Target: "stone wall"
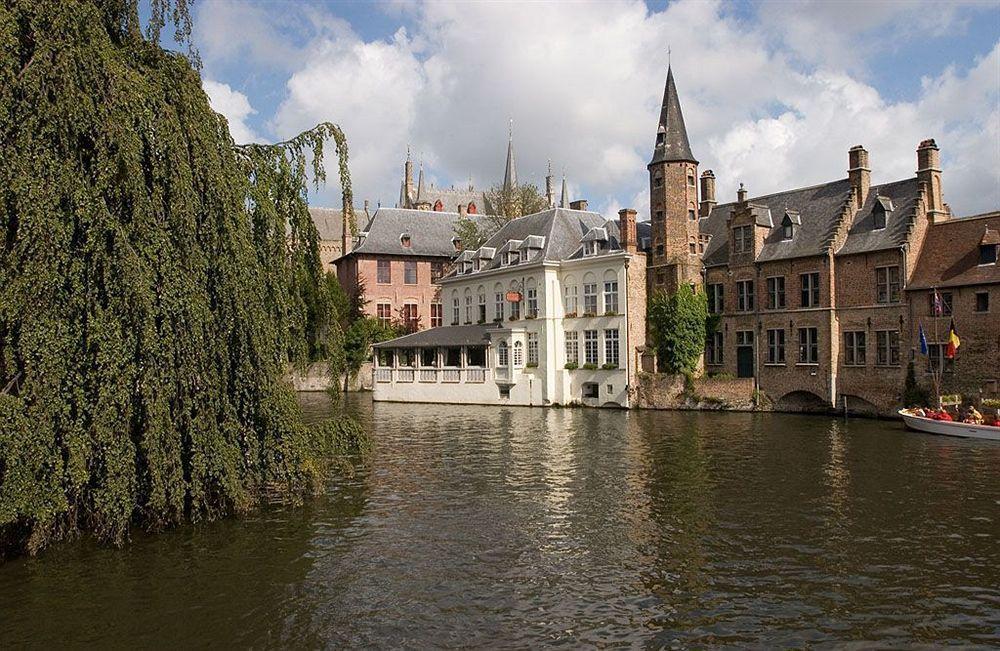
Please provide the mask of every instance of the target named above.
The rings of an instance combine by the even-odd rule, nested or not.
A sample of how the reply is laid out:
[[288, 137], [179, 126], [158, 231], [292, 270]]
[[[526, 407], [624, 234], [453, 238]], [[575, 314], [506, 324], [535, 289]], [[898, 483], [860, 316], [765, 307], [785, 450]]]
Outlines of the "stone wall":
[[694, 379], [690, 387], [684, 375], [676, 374], [659, 374], [641, 373], [634, 391], [633, 406], [638, 408], [653, 409], [689, 409], [750, 411], [755, 409], [753, 380], [749, 378], [721, 378], [703, 377]]
[[[343, 376], [335, 378], [330, 376], [328, 364], [324, 362], [318, 362], [308, 366], [304, 372], [294, 369], [289, 371], [289, 378], [295, 391], [308, 392], [326, 391], [334, 382], [343, 383]], [[372, 368], [370, 363], [364, 363], [357, 377], [348, 387], [348, 391], [372, 391]]]

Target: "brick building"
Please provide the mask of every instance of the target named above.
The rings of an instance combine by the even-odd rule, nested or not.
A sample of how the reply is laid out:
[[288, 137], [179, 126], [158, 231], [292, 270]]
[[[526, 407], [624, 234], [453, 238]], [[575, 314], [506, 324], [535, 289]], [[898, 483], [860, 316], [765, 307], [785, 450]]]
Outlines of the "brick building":
[[[971, 383], [997, 375], [997, 318], [974, 310], [995, 293], [1000, 274], [995, 262], [971, 265], [981, 246], [995, 253], [996, 215], [954, 220], [943, 198], [939, 148], [933, 140], [922, 141], [917, 150], [916, 176], [873, 187], [867, 151], [859, 145], [849, 149], [847, 177], [818, 185], [754, 197], [741, 185], [734, 202], [717, 203], [714, 173], [709, 170], [698, 176], [698, 163], [690, 148], [672, 73], [669, 69], [649, 174], [652, 237], [649, 276], [652, 290], [674, 291], [681, 283], [704, 284], [711, 311], [721, 316], [719, 329], [708, 339], [704, 361], [707, 372], [754, 378], [757, 387], [781, 409], [825, 409], [845, 404], [858, 410], [888, 412], [897, 404], [907, 365], [911, 358], [928, 287], [954, 284], [955, 309], [969, 314], [968, 344], [954, 370], [957, 378], [965, 363]], [[987, 328], [977, 328], [977, 320], [991, 323]]]

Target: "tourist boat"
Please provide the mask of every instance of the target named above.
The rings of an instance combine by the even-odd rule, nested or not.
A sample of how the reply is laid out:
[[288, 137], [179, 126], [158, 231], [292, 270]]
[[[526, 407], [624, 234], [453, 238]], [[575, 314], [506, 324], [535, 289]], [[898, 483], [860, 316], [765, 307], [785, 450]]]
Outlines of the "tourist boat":
[[917, 415], [911, 409], [903, 409], [898, 412], [908, 427], [914, 430], [929, 433], [968, 438], [973, 438], [1000, 441], [1000, 427], [960, 422], [939, 420]]

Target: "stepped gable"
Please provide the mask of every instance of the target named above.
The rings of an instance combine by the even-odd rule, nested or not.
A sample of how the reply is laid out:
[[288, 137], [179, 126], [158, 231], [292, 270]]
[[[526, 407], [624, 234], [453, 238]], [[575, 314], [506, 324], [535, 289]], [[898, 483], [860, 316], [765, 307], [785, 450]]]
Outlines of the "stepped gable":
[[[453, 258], [457, 252], [453, 241], [455, 225], [461, 216], [456, 212], [440, 212], [410, 209], [386, 208], [380, 207], [361, 231], [366, 234], [361, 242], [352, 250], [352, 254], [425, 256]], [[404, 247], [400, 238], [404, 233], [410, 235], [410, 247]], [[468, 215], [478, 223], [482, 223], [482, 215]]]
[[907, 289], [929, 289], [933, 287], [952, 287], [969, 285], [1000, 284], [1000, 264], [979, 264], [979, 247], [983, 244], [990, 244], [1000, 239], [1000, 210], [990, 213], [962, 218], [955, 218], [929, 225], [911, 282], [907, 284]]
[[[890, 249], [894, 249], [905, 243], [913, 223], [919, 195], [919, 184], [917, 178], [911, 178], [870, 188], [866, 202], [855, 216], [843, 245], [836, 253], [842, 255]], [[877, 206], [885, 210], [886, 218], [885, 228], [876, 229], [874, 213]]]

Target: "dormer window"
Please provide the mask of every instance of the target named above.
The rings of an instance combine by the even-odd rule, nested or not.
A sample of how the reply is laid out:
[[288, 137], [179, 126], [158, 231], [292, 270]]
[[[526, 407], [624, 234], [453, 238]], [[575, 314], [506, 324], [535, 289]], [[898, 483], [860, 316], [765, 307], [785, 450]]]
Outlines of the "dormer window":
[[409, 233], [403, 233], [400, 237], [400, 241], [401, 245], [405, 248], [411, 248], [411, 237]]
[[873, 225], [873, 230], [880, 230], [886, 228], [887, 222], [887, 215], [893, 211], [893, 205], [890, 199], [886, 197], [877, 197], [872, 211]]
[[979, 247], [979, 265], [985, 265], [996, 264], [998, 257], [998, 245], [994, 244], [981, 244]]
[[782, 240], [792, 240], [794, 232], [794, 227], [790, 222], [782, 224]]
[[798, 212], [790, 210], [787, 210], [782, 218], [781, 227], [781, 239], [784, 241], [792, 240], [797, 226], [801, 225], [801, 220]]
[[657, 134], [656, 143], [658, 147], [663, 145], [665, 142], [665, 132], [661, 126]]

